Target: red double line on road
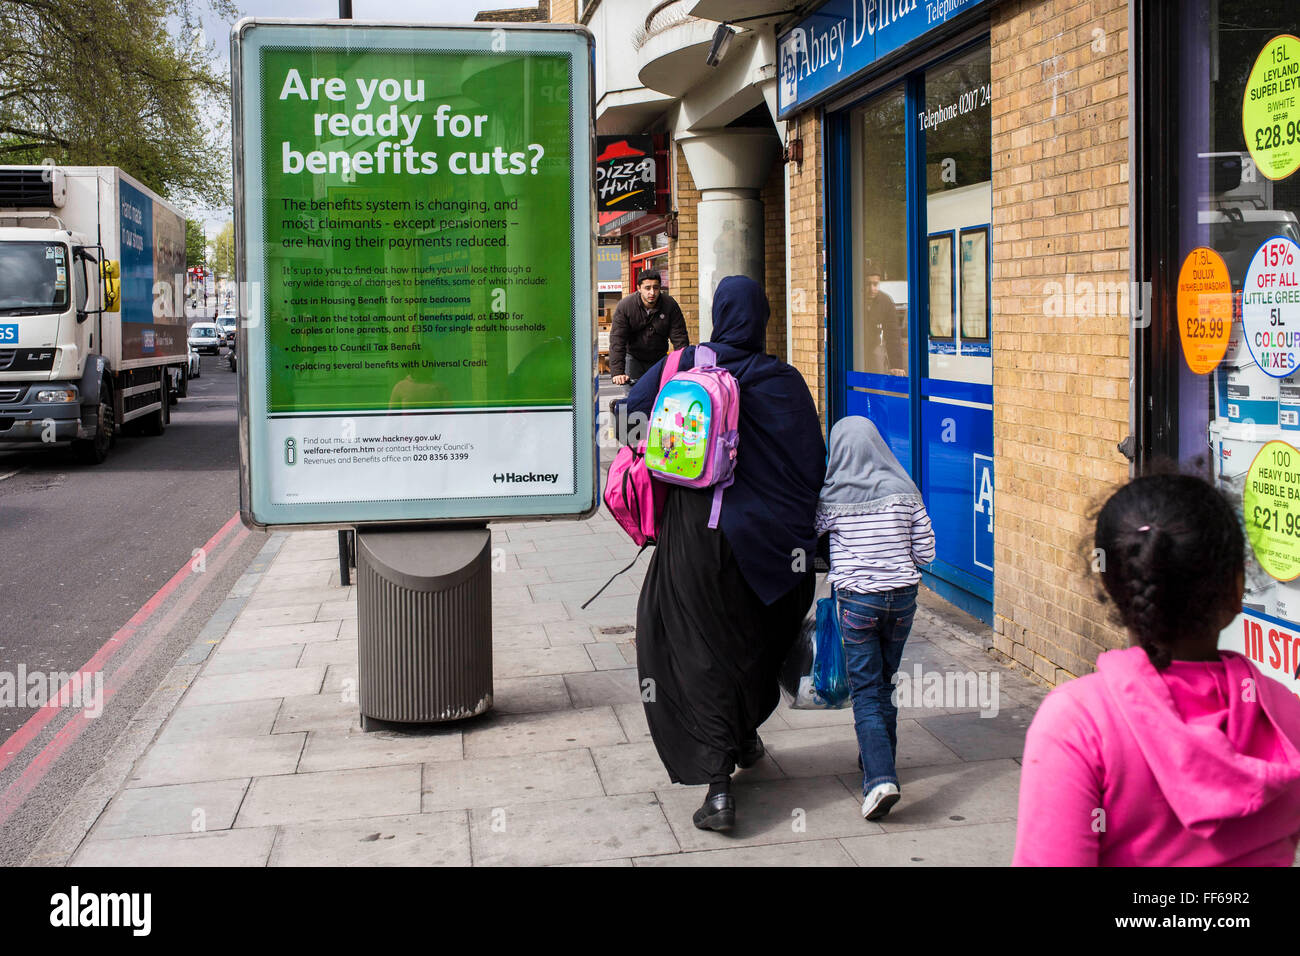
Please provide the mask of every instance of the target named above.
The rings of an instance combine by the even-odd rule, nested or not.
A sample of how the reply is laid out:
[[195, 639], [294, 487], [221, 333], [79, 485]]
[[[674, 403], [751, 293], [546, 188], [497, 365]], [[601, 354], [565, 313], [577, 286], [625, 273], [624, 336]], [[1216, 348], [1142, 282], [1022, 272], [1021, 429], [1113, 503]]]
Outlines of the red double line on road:
[[[158, 622], [152, 633], [135, 648], [130, 655], [112, 674], [106, 683], [100, 707], [101, 711], [147, 659], [171, 628], [185, 613], [235, 553], [249, 533], [246, 528], [240, 528], [231, 543], [207, 570], [202, 584], [185, 592], [167, 613]], [[0, 795], [0, 827], [4, 824], [23, 803], [56, 762], [89, 726], [91, 719], [82, 709], [70, 719]], [[183, 576], [188, 564], [178, 574]], [[223, 534], [230, 523], [217, 534]]]
[[[191, 558], [118, 630], [114, 633], [76, 673], [84, 675], [78, 678], [84, 688], [87, 677], [101, 670], [114, 656], [148, 621], [171, 594], [193, 574]], [[4, 770], [23, 749], [42, 732], [48, 724], [64, 711], [60, 708], [43, 706], [21, 727], [0, 746], [0, 771]], [[235, 514], [200, 548], [205, 555], [212, 552], [239, 522], [239, 515]]]

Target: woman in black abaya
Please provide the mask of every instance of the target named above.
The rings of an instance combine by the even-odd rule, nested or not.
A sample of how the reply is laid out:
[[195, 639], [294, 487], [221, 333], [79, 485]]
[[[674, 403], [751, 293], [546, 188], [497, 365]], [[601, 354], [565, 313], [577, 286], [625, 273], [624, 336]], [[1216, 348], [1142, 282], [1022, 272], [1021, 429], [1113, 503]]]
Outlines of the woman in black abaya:
[[[641, 591], [637, 617], [638, 669], [647, 700], [644, 705], [652, 739], [673, 782], [711, 785], [693, 821], [700, 829], [727, 830], [735, 823], [735, 803], [729, 787], [732, 771], [755, 764], [765, 751], [756, 731], [779, 702], [777, 671], [797, 635], [813, 595], [814, 515], [825, 472], [825, 445], [812, 397], [800, 372], [763, 351], [769, 306], [760, 286], [748, 277], [734, 276], [722, 280], [714, 295], [712, 348], [719, 364], [738, 380], [740, 395], [739, 438], [735, 483], [724, 491], [719, 528], [708, 528], [713, 490], [669, 486], [656, 547]], [[628, 397], [628, 411], [650, 417], [663, 363], [646, 372]], [[679, 368], [693, 368], [695, 347], [687, 347]]]

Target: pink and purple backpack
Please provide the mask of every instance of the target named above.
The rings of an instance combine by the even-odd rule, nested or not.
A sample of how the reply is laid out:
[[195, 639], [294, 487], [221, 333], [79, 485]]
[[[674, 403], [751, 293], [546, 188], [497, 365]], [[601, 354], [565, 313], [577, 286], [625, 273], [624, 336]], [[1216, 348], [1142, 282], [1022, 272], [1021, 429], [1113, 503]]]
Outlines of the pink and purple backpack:
[[708, 527], [717, 528], [724, 490], [733, 483], [738, 443], [739, 388], [733, 376], [716, 363], [716, 355], [709, 346], [699, 345], [695, 352], [695, 365], [691, 370], [677, 372], [660, 388], [651, 416], [645, 451], [645, 464], [652, 477], [662, 481], [695, 488], [714, 487], [714, 494]]
[[[665, 362], [647, 436], [634, 448], [622, 445], [610, 467], [603, 499], [612, 516], [642, 550], [657, 540], [657, 517], [662, 511], [667, 483], [715, 488], [708, 527], [717, 528], [724, 489], [733, 483], [738, 440], [739, 389], [733, 375], [716, 364], [716, 354], [705, 345], [696, 346], [694, 369], [678, 372], [683, 349], [674, 350]], [[583, 607], [604, 591], [604, 586]]]

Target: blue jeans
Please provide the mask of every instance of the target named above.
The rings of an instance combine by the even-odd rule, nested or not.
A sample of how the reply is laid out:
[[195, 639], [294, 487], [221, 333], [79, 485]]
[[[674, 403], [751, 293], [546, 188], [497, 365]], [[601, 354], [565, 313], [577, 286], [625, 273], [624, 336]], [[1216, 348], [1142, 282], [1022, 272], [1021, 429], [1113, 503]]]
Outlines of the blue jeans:
[[897, 709], [892, 699], [893, 683], [916, 610], [917, 585], [891, 591], [867, 594], [836, 590], [836, 613], [845, 652], [858, 740], [863, 769], [863, 794], [882, 783], [899, 784], [895, 764], [897, 749]]

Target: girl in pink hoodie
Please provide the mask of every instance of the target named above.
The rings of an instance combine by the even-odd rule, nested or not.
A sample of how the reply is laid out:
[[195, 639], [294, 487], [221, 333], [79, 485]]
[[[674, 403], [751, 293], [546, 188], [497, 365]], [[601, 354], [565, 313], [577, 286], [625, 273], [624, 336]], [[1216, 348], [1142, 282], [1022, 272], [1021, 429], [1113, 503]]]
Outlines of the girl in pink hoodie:
[[1237, 652], [1217, 650], [1218, 634], [1240, 612], [1244, 577], [1244, 536], [1234, 511], [1218, 492], [1201, 479], [1180, 474], [1138, 478], [1114, 493], [1097, 516], [1095, 539], [1103, 583], [1136, 646], [1099, 655], [1096, 673], [1064, 683], [1047, 696], [1029, 728], [1024, 754], [1014, 866], [1292, 865], [1300, 832], [1300, 699]]

